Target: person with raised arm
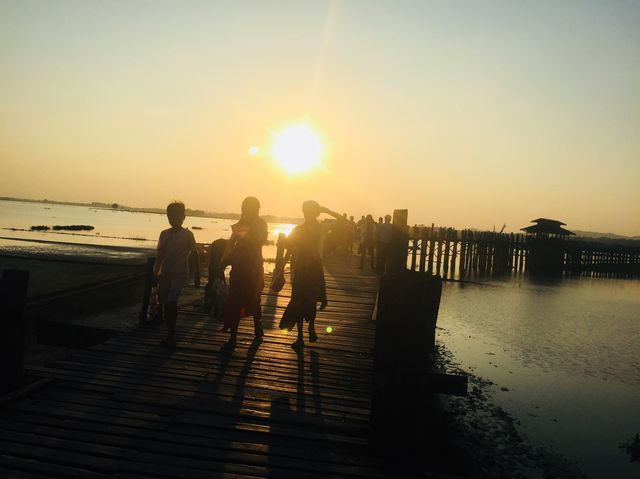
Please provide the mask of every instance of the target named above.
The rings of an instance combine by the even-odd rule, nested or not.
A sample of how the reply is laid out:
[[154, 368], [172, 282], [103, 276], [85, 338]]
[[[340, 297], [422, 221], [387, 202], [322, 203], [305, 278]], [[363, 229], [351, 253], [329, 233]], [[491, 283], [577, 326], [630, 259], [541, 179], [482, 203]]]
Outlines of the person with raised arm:
[[292, 288], [291, 299], [286, 308], [279, 325], [280, 329], [291, 330], [297, 326], [297, 339], [291, 346], [296, 352], [300, 353], [304, 347], [303, 324], [305, 320], [309, 323], [308, 327], [309, 341], [314, 343], [318, 338], [315, 328], [315, 324], [317, 303], [320, 302], [320, 310], [324, 310], [327, 305], [327, 298], [321, 247], [323, 234], [322, 227], [318, 220], [320, 213], [328, 214], [338, 220], [342, 220], [342, 216], [320, 205], [315, 201], [305, 201], [302, 206], [303, 215], [305, 219], [304, 223], [293, 229], [286, 241], [286, 254], [280, 270], [276, 274], [283, 274], [285, 264], [291, 259], [291, 268]]

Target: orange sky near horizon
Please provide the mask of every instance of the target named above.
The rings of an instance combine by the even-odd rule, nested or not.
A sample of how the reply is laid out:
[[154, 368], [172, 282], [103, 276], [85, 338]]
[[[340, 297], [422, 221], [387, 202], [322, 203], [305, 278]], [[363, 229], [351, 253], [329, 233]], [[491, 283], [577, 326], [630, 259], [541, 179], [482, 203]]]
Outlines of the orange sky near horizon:
[[[446, 4], [434, 2], [247, 2], [227, 4], [191, 2], [117, 3], [23, 1], [0, 4], [0, 196], [85, 202], [98, 201], [157, 208], [179, 198], [190, 208], [219, 212], [237, 212], [245, 195], [258, 196], [264, 214], [300, 217], [301, 202], [311, 198], [341, 213], [384, 215], [396, 208], [409, 208], [409, 222], [441, 225], [517, 231], [539, 216], [561, 219], [571, 229], [640, 235], [640, 30], [639, 4], [586, 2], [559, 5], [545, 1], [525, 6], [501, 2]], [[306, 120], [322, 136], [326, 149], [323, 166], [306, 175], [289, 177], [267, 153], [270, 137], [282, 128]], [[248, 153], [251, 146], [259, 147], [259, 155]]]

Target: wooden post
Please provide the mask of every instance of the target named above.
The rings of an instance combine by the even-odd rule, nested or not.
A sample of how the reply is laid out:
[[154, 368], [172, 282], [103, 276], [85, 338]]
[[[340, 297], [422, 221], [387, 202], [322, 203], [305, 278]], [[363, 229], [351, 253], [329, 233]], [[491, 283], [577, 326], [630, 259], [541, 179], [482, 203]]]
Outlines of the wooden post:
[[418, 246], [418, 233], [417, 235], [418, 228], [415, 224], [412, 232], [411, 245], [411, 270], [415, 272], [417, 262]]
[[438, 239], [438, 244], [436, 258], [436, 267], [435, 274], [440, 275], [441, 271], [442, 250], [443, 244], [443, 228], [441, 227], [439, 228]]
[[467, 230], [462, 230], [461, 232], [460, 247], [461, 245], [460, 252], [460, 264], [459, 273], [460, 279], [464, 279], [466, 264], [465, 266], [467, 251]]
[[478, 263], [478, 269], [479, 273], [484, 274], [485, 272], [486, 250], [486, 234], [483, 232], [479, 233], [480, 238], [479, 238]]
[[434, 257], [435, 239], [434, 226], [433, 222], [430, 229], [429, 238], [429, 248], [428, 261], [427, 270], [429, 273], [433, 273], [433, 263]]
[[425, 409], [425, 404], [432, 392], [457, 392], [458, 388], [429, 377], [442, 284], [441, 277], [409, 270], [405, 269], [393, 272], [388, 271], [381, 277], [377, 305], [376, 330], [374, 348], [374, 373], [372, 391], [369, 444], [379, 454], [394, 454], [399, 451], [408, 452], [424, 442], [424, 437], [429, 434], [428, 413]]
[[148, 257], [147, 262], [145, 266], [145, 283], [141, 310], [139, 314], [139, 326], [141, 326], [147, 321], [147, 317], [151, 291], [154, 279], [154, 270], [155, 257]]
[[456, 265], [457, 254], [458, 234], [457, 230], [453, 229], [451, 231], [452, 246], [453, 245], [451, 264], [451, 274], [452, 278], [455, 277]]
[[470, 267], [469, 269], [475, 273], [477, 273], [478, 255], [478, 232], [473, 230], [471, 240], [471, 248]]
[[508, 259], [508, 263], [507, 265], [509, 272], [513, 272], [515, 246], [514, 239], [514, 234], [510, 232], [509, 238]]
[[26, 324], [24, 316], [24, 309], [26, 304], [29, 272], [20, 270], [4, 270], [0, 282], [0, 392], [4, 393], [19, 387], [22, 380], [22, 374], [24, 359]]
[[427, 235], [427, 229], [423, 226], [421, 229], [420, 256], [419, 271], [421, 272], [425, 272], [425, 268], [427, 255], [427, 244], [428, 240]]
[[451, 229], [447, 228], [444, 233], [444, 248], [443, 271], [443, 277], [446, 278], [448, 277], [449, 268], [450, 246], [450, 230]]

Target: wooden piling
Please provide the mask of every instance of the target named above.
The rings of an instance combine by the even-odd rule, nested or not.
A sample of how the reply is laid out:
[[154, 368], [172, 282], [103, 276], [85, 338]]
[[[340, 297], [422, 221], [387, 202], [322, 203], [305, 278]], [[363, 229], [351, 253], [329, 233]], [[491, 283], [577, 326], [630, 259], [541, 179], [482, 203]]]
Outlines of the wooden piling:
[[147, 320], [148, 311], [151, 293], [152, 288], [154, 280], [154, 269], [155, 257], [148, 257], [145, 267], [145, 284], [143, 294], [142, 302], [142, 306], [139, 315], [139, 326], [142, 326]]
[[451, 269], [451, 274], [454, 278], [456, 269], [456, 264], [458, 249], [458, 233], [455, 229], [451, 229], [452, 250]]
[[428, 263], [428, 267], [427, 271], [432, 274], [433, 272], [434, 253], [435, 243], [435, 239], [434, 224], [432, 223], [429, 233], [429, 246]]
[[[415, 271], [416, 261], [413, 253], [409, 270], [407, 266], [407, 252], [410, 248], [407, 227], [407, 210], [395, 210], [394, 215], [394, 231], [390, 248], [390, 258], [385, 273], [380, 279], [376, 308], [376, 328], [374, 350], [374, 374], [371, 403], [369, 444], [377, 453], [390, 454], [412, 450], [420, 441], [426, 430], [425, 397], [437, 389], [437, 378], [433, 380], [436, 389], [430, 386], [429, 380], [431, 357], [435, 344], [435, 329], [441, 293], [442, 283], [439, 277]], [[412, 242], [418, 238], [418, 232], [414, 231]], [[417, 248], [412, 248], [413, 252], [417, 253]]]
[[549, 238], [535, 237], [521, 234], [462, 230], [458, 231], [452, 228], [437, 227], [432, 223], [430, 228], [414, 226], [408, 250], [411, 254], [409, 269], [441, 275], [446, 278], [456, 276], [456, 269], [460, 278], [471, 273], [486, 275], [509, 273], [519, 274], [536, 267], [535, 258], [531, 258], [531, 249], [535, 244], [537, 257], [552, 255], [557, 265], [554, 269], [559, 274], [601, 277], [640, 277], [640, 248], [605, 245], [577, 240], [569, 240], [555, 237]]
[[443, 236], [443, 229], [441, 226], [438, 231], [437, 240], [436, 263], [435, 274], [441, 275], [441, 262], [442, 258]]
[[460, 248], [460, 255], [459, 262], [460, 266], [459, 271], [460, 278], [463, 278], [465, 274], [465, 265], [467, 249], [467, 233], [466, 229], [461, 231]]
[[444, 239], [443, 237], [444, 245], [444, 250], [443, 271], [443, 277], [446, 278], [448, 277], [449, 269], [450, 245], [450, 230], [451, 229], [447, 228], [444, 233]]
[[0, 392], [4, 393], [18, 388], [21, 384], [24, 359], [26, 327], [26, 323], [24, 315], [24, 309], [26, 304], [29, 272], [20, 270], [4, 270], [0, 279]]
[[412, 232], [411, 243], [411, 268], [410, 266], [411, 271], [415, 271], [416, 269], [418, 249], [418, 226], [415, 224]]
[[420, 230], [420, 255], [419, 272], [425, 272], [427, 253], [428, 236], [427, 233], [428, 230], [424, 226]]

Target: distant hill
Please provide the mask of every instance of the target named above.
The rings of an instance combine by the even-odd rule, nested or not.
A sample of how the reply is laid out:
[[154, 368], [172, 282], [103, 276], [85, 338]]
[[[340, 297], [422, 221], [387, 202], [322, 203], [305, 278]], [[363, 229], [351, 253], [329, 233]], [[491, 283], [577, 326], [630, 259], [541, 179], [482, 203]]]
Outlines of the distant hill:
[[611, 239], [634, 240], [640, 240], [640, 236], [635, 236], [631, 237], [610, 233], [594, 232], [575, 230], [570, 230], [578, 236], [585, 238], [607, 238]]
[[572, 230], [578, 238], [588, 241], [612, 245], [612, 244], [616, 244], [628, 247], [640, 247], [640, 236], [635, 236], [631, 237], [610, 233], [592, 232], [576, 230]]

